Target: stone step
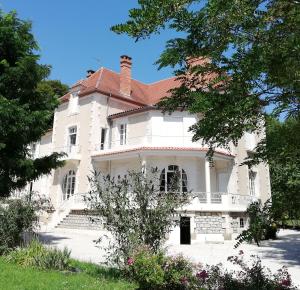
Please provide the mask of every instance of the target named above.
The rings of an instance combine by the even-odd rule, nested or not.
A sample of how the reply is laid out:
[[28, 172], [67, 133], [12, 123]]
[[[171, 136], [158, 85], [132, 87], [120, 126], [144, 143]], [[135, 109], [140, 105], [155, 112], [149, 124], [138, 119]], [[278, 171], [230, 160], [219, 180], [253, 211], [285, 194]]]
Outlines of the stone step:
[[61, 228], [74, 229], [91, 230], [103, 230], [103, 227], [97, 226], [99, 227], [93, 226], [88, 226], [72, 225], [68, 225], [62, 224], [64, 225], [58, 225], [57, 228]]
[[[57, 228], [81, 229], [94, 230], [98, 230], [103, 229], [103, 226], [101, 222], [96, 219], [99, 219], [95, 216], [91, 216], [93, 215], [88, 216], [83, 214], [83, 211], [71, 211], [71, 213], [64, 218], [57, 226]], [[95, 219], [95, 222], [94, 222], [90, 219]]]

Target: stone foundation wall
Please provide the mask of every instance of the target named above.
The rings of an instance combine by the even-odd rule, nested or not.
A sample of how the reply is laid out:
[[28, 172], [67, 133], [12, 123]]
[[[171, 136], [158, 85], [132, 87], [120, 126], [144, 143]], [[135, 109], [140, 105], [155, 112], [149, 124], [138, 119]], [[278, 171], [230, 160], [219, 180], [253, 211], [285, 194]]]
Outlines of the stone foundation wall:
[[224, 233], [222, 216], [220, 214], [208, 213], [202, 213], [199, 215], [195, 216], [195, 233], [198, 234], [222, 234]]

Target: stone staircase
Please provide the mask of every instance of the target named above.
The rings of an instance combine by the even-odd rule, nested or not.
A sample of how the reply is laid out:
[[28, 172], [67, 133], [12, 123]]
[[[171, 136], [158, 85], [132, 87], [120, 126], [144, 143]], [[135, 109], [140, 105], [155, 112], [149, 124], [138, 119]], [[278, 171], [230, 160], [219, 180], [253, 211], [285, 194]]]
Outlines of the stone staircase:
[[[86, 230], [99, 230], [103, 229], [103, 225], [98, 221], [96, 216], [91, 212], [88, 213], [82, 210], [71, 210], [69, 214], [55, 227], [58, 228], [73, 229]], [[94, 221], [90, 220], [94, 218]]]

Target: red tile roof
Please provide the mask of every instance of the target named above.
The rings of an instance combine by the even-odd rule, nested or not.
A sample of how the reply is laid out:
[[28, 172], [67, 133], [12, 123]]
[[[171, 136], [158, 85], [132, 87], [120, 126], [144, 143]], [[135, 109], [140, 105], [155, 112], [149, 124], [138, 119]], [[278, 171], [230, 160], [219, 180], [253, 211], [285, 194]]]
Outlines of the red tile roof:
[[[118, 99], [131, 103], [138, 106], [152, 105], [156, 104], [161, 98], [171, 95], [167, 92], [171, 89], [179, 86], [180, 84], [178, 80], [174, 77], [166, 79], [150, 84], [145, 84], [139, 81], [132, 79], [131, 84], [131, 96], [126, 96], [120, 92], [120, 77], [119, 73], [114, 72], [103, 67], [97, 71], [89, 77], [87, 79], [81, 80], [74, 84], [71, 88], [80, 87], [80, 91], [79, 95], [80, 97], [96, 92], [111, 96]], [[70, 97], [70, 93], [66, 94], [59, 99], [63, 102], [68, 101]]]

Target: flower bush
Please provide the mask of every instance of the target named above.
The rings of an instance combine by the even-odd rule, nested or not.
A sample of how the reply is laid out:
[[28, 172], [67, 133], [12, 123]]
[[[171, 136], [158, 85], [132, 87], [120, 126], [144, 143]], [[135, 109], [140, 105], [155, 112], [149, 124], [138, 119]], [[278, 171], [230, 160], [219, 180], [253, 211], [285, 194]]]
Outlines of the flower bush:
[[262, 266], [261, 261], [258, 257], [251, 256], [251, 261], [246, 261], [244, 257], [244, 253], [241, 249], [238, 256], [229, 257], [228, 260], [239, 268], [235, 271], [228, 271], [220, 264], [211, 266], [198, 264], [193, 264], [182, 256], [168, 257], [162, 253], [156, 254], [144, 247], [139, 249], [128, 258], [126, 272], [139, 285], [139, 289], [158, 290], [170, 289], [179, 290], [252, 290], [256, 289], [263, 290], [279, 290], [296, 289], [292, 284], [291, 278], [286, 268], [279, 269], [276, 274], [272, 274], [269, 269]]

